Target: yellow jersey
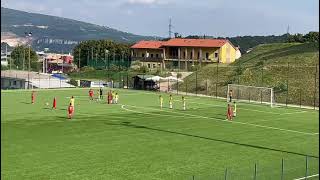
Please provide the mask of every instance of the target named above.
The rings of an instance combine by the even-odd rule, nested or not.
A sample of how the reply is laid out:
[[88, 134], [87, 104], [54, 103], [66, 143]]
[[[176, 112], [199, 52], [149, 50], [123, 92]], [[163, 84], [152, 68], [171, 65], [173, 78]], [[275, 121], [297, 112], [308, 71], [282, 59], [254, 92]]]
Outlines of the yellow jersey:
[[75, 99], [73, 98], [71, 98], [70, 101], [71, 105], [74, 106]]
[[160, 99], [160, 103], [163, 103], [163, 97], [158, 98]]

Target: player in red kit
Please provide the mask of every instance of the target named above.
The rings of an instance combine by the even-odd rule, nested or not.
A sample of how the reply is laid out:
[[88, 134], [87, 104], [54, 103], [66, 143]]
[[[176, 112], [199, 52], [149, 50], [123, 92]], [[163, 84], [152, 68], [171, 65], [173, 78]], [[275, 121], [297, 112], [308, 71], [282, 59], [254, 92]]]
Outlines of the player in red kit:
[[112, 102], [112, 93], [113, 92], [109, 91], [108, 96], [108, 104], [111, 104]]
[[89, 96], [90, 100], [93, 100], [93, 97], [94, 93], [92, 89], [90, 89], [89, 92]]
[[232, 120], [233, 116], [233, 112], [232, 107], [228, 102], [227, 115], [227, 120]]
[[32, 97], [31, 95], [32, 104], [34, 104], [35, 100], [35, 91], [32, 91]]
[[53, 100], [53, 104], [52, 108], [55, 109], [56, 109], [56, 104], [57, 106], [56, 102], [56, 98], [55, 96]]
[[68, 118], [71, 119], [73, 117], [74, 109], [71, 103], [70, 103], [68, 107]]

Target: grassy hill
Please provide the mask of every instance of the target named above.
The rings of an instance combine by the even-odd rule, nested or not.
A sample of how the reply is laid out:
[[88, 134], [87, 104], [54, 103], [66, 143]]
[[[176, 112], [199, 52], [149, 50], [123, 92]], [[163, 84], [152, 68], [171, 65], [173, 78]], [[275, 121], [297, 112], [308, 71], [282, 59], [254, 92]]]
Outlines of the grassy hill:
[[5, 8], [1, 7], [1, 34], [7, 33], [16, 35], [18, 37], [25, 37], [24, 32], [32, 32], [35, 40], [33, 47], [43, 50], [44, 47], [48, 47], [59, 51], [63, 50], [67, 51], [74, 47], [74, 43], [85, 40], [94, 39], [107, 39], [114, 40], [118, 42], [130, 43], [135, 42], [139, 40], [146, 39], [154, 39], [154, 37], [136, 35], [131, 33], [125, 32], [120, 31], [112, 28], [74, 20], [60, 17], [46, 15], [26, 12], [22, 11]]
[[[229, 65], [223, 65], [213, 64], [200, 68], [197, 74], [195, 73], [186, 78], [184, 83], [178, 85], [181, 91], [185, 91], [202, 94], [225, 97], [228, 83], [256, 86], [273, 87], [275, 91], [275, 100], [279, 103], [285, 103], [307, 105], [311, 106], [319, 104], [319, 65], [319, 46], [315, 43], [275, 43], [256, 46], [250, 53], [244, 55], [237, 61]], [[197, 77], [197, 87], [196, 84], [196, 75]]]

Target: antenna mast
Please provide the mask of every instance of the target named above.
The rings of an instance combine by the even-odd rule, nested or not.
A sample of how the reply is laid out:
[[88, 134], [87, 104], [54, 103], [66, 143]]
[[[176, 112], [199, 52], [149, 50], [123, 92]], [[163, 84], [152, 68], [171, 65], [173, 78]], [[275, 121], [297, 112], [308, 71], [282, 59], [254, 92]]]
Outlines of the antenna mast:
[[171, 17], [169, 20], [169, 38], [171, 38], [172, 30]]

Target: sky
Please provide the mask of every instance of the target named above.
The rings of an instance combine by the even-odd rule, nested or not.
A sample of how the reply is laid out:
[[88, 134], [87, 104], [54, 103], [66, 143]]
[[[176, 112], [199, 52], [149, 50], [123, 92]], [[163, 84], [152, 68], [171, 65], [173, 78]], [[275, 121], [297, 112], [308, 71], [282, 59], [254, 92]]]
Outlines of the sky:
[[319, 31], [319, 0], [214, 0], [26, 0], [1, 0], [1, 6], [9, 8], [31, 12], [64, 17], [105, 26], [132, 33], [142, 35], [146, 35], [168, 37], [168, 31], [169, 19], [172, 18], [172, 31], [177, 32], [183, 36], [192, 35], [208, 35], [218, 37], [229, 37], [249, 35], [281, 35], [286, 33], [288, 25], [290, 34], [296, 33], [300, 33], [304, 34], [310, 31]]

